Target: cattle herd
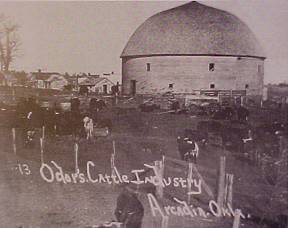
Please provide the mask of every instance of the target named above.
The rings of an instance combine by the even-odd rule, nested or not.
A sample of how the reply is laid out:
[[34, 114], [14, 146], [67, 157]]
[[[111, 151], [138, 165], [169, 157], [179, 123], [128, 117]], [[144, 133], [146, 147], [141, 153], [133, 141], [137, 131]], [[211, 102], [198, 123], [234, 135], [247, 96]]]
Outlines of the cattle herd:
[[29, 98], [20, 98], [15, 107], [4, 106], [4, 104], [1, 105], [1, 112], [6, 111], [6, 116], [9, 120], [7, 123], [9, 127], [21, 129], [23, 142], [25, 146], [30, 147], [34, 145], [34, 136], [37, 129], [45, 127], [45, 135], [52, 137], [64, 135], [72, 135], [78, 138], [90, 138], [93, 131], [94, 127], [104, 128], [110, 132], [112, 128], [111, 120], [105, 119], [99, 117], [99, 112], [105, 108], [106, 104], [103, 100], [95, 98], [90, 98], [89, 106], [86, 110], [80, 109], [80, 99], [76, 97], [70, 100], [70, 110], [64, 110], [58, 107], [43, 107], [38, 103], [37, 103], [35, 98], [31, 97]]
[[[281, 140], [288, 137], [288, 123], [284, 122], [276, 121], [261, 123], [251, 120], [249, 110], [243, 106], [235, 107], [223, 106], [216, 104], [209, 104], [206, 108], [200, 107], [196, 112], [194, 107], [194, 113], [195, 113], [201, 116], [206, 115], [208, 118], [197, 123], [196, 129], [184, 129], [182, 135], [178, 136], [177, 140], [179, 153], [182, 160], [188, 160], [187, 155], [193, 155], [192, 162], [196, 163], [196, 159], [199, 153], [199, 145], [203, 148], [208, 144], [220, 147], [231, 152], [236, 156], [241, 159], [252, 164], [262, 166], [272, 166], [281, 159]], [[275, 184], [275, 172], [270, 172], [269, 175], [268, 180], [271, 184]]]

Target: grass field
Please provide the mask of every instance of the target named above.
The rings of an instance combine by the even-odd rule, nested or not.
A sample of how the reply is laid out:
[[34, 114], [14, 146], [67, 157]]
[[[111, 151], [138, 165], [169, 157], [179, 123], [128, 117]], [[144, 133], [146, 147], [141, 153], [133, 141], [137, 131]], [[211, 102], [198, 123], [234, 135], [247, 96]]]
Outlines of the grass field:
[[[21, 139], [21, 130], [16, 128], [17, 156], [13, 154], [11, 128], [0, 127], [1, 159], [1, 223], [8, 227], [86, 227], [112, 219], [117, 197], [123, 186], [116, 185], [88, 183], [80, 184], [47, 183], [41, 177], [39, 171], [41, 163], [40, 144], [36, 143], [35, 148], [24, 148]], [[130, 112], [122, 112], [108, 107], [101, 115], [111, 118], [113, 123], [112, 134], [108, 137], [95, 139], [88, 141], [83, 139], [79, 142], [79, 164], [80, 172], [86, 172], [87, 161], [94, 161], [93, 175], [111, 173], [110, 157], [113, 150], [113, 140], [116, 150], [115, 165], [121, 174], [127, 174], [131, 178], [131, 170], [144, 169], [144, 163], [148, 164], [159, 159], [163, 155], [179, 159], [176, 138], [186, 128], [195, 128], [200, 118], [187, 115], [182, 115], [147, 113], [142, 113], [137, 110], [130, 110]], [[220, 156], [226, 155], [227, 165], [226, 172], [234, 174], [233, 197], [233, 207], [242, 209], [243, 213], [272, 218], [281, 213], [287, 206], [282, 196], [278, 195], [273, 186], [267, 186], [261, 175], [259, 168], [250, 165], [245, 161], [238, 159], [230, 152], [214, 146], [209, 146], [205, 148], [201, 148], [198, 163], [203, 168], [198, 170], [216, 195], [217, 185], [217, 173]], [[75, 169], [74, 139], [70, 136], [52, 138], [46, 138], [44, 144], [44, 162], [48, 164], [53, 160], [67, 173], [72, 173]], [[233, 218], [217, 219], [213, 217], [208, 221], [201, 219], [175, 216], [171, 216], [169, 220], [169, 227], [173, 228], [198, 227], [232, 227]], [[145, 214], [143, 228], [154, 228], [155, 222], [151, 214], [146, 194], [154, 189], [150, 184], [137, 187], [130, 184], [130, 188], [139, 190], [139, 197], [145, 208]], [[175, 205], [171, 198], [175, 197], [186, 200], [185, 189], [166, 188], [164, 192], [165, 199], [163, 203], [167, 205]], [[165, 170], [166, 177], [185, 176], [186, 170], [174, 164], [169, 164], [174, 170]], [[196, 206], [207, 207], [208, 203], [208, 196], [204, 193], [197, 197], [193, 197], [192, 201]], [[28, 164], [31, 171], [28, 175], [23, 174], [14, 168], [19, 164]], [[244, 227], [256, 227], [246, 219], [241, 221]], [[41, 134], [40, 129], [36, 137], [38, 142]], [[179, 169], [180, 173], [175, 172]]]

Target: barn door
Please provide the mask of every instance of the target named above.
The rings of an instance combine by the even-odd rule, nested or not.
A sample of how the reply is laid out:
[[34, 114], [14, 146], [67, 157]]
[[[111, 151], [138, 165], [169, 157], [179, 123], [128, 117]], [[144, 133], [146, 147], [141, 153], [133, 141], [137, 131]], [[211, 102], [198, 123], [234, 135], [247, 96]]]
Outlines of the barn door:
[[134, 96], [136, 95], [136, 80], [131, 80], [131, 95]]

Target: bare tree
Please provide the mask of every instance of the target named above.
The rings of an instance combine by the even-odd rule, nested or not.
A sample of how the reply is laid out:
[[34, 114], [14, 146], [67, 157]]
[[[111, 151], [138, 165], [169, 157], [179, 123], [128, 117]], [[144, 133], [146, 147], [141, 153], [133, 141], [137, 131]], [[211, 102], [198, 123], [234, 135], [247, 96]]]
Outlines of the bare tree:
[[18, 36], [18, 32], [19, 26], [16, 24], [7, 19], [4, 15], [0, 15], [0, 66], [2, 71], [9, 71], [10, 66], [17, 56], [18, 52], [19, 52], [20, 40]]

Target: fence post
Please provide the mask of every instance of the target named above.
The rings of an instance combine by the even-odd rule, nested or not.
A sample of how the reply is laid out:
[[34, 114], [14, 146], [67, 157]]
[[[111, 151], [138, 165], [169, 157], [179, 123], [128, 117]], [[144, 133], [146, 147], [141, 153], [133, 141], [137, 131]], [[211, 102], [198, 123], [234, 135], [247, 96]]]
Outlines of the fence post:
[[42, 129], [42, 138], [44, 141], [45, 137], [45, 126], [43, 124]]
[[14, 102], [16, 100], [15, 89], [16, 88], [12, 87], [12, 98]]
[[[280, 166], [280, 174], [285, 173], [286, 169], [287, 171], [288, 157], [288, 153], [287, 155], [288, 151], [287, 144], [287, 139], [285, 140], [284, 136], [280, 136], [279, 141], [279, 148], [280, 156], [282, 163]], [[286, 184], [288, 184], [287, 181]]]
[[159, 183], [160, 184], [156, 186], [156, 194], [158, 198], [162, 199], [163, 197], [163, 181], [164, 171], [164, 167], [163, 160], [161, 161], [155, 161], [155, 172], [156, 172], [155, 174], [158, 179]]
[[44, 163], [44, 151], [43, 147], [44, 139], [42, 138], [40, 138], [40, 151], [41, 165]]
[[227, 209], [229, 204], [232, 208], [233, 192], [233, 176], [234, 178], [233, 174], [226, 174], [225, 177], [225, 196], [224, 201], [225, 199], [225, 205]]
[[238, 209], [236, 209], [235, 212], [233, 224], [233, 228], [239, 228], [240, 226], [240, 219], [241, 211]]
[[[112, 143], [113, 145], [113, 153], [111, 155], [111, 177], [113, 174], [113, 176], [117, 175], [115, 173], [115, 157], [116, 151], [115, 147], [115, 143], [114, 139]], [[114, 186], [114, 182], [112, 182], [113, 187]]]
[[279, 145], [280, 155], [283, 160], [285, 157], [286, 150], [285, 145], [285, 141], [283, 136], [280, 136], [279, 139]]
[[220, 159], [219, 175], [218, 180], [218, 186], [217, 199], [217, 203], [220, 208], [223, 208], [224, 204], [224, 200], [225, 182], [225, 174], [226, 162], [226, 158], [225, 156], [221, 156]]
[[[187, 181], [188, 181], [187, 187], [188, 189], [188, 193], [191, 192], [192, 183], [190, 182], [192, 181], [193, 163], [189, 162], [188, 171]], [[191, 200], [191, 194], [187, 194], [188, 196], [188, 205], [190, 204]]]
[[74, 145], [75, 159], [75, 173], [79, 173], [78, 158], [79, 147], [78, 143], [75, 143]]
[[162, 217], [161, 226], [161, 228], [168, 228], [169, 218], [168, 216], [164, 216], [166, 217]]
[[55, 123], [53, 128], [54, 132], [54, 136], [58, 135], [57, 134], [57, 127]]
[[17, 154], [16, 139], [16, 132], [15, 128], [12, 128], [12, 137], [13, 151], [15, 155]]

